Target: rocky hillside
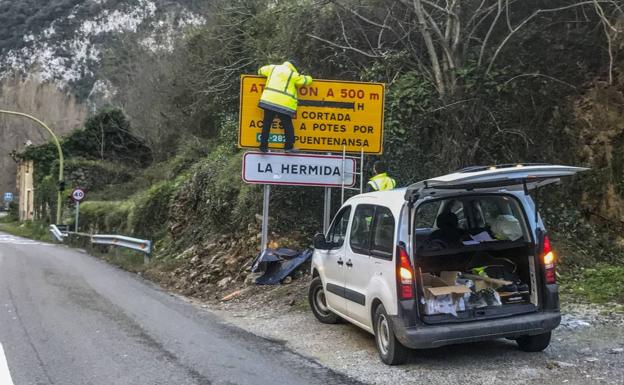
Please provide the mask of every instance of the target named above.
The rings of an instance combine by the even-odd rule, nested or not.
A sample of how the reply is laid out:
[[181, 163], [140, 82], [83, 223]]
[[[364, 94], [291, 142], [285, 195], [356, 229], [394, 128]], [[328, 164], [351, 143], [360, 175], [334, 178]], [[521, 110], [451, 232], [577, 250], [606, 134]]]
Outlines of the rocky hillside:
[[[105, 56], [117, 56], [121, 44], [143, 47], [151, 51], [171, 51], [174, 38], [190, 27], [203, 25], [206, 21], [193, 1], [135, 0], [130, 1], [110, 0], [24, 0], [20, 1], [0, 1], [0, 97], [2, 109], [15, 110], [32, 114], [42, 119], [59, 134], [65, 134], [79, 127], [93, 109], [109, 102], [116, 90], [99, 72]], [[0, 117], [0, 191], [14, 191], [15, 163], [8, 154], [14, 150], [21, 150], [26, 140], [36, 144], [43, 143], [49, 139], [41, 129], [22, 119]]]

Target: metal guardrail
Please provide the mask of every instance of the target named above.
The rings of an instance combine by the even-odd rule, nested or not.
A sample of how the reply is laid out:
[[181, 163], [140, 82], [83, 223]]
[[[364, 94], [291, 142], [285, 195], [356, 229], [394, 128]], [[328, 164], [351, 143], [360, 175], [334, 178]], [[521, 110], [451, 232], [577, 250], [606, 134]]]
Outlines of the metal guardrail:
[[148, 263], [150, 258], [151, 253], [152, 243], [150, 240], [145, 240], [129, 237], [117, 235], [106, 235], [99, 234], [91, 236], [91, 243], [94, 244], [105, 245], [109, 245], [127, 248], [145, 253], [144, 260], [145, 263]]
[[90, 236], [91, 244], [94, 245], [108, 245], [127, 248], [144, 253], [144, 263], [148, 263], [151, 255], [152, 247], [152, 242], [148, 240], [139, 239], [125, 236], [96, 234], [92, 235], [79, 233], [67, 232], [62, 232], [55, 224], [49, 225], [49, 231], [53, 238], [58, 242], [63, 243], [68, 234], [77, 234], [85, 236]]
[[58, 242], [59, 242], [63, 243], [65, 238], [67, 234], [60, 231], [58, 227], [54, 224], [49, 225], [49, 230], [53, 238]]

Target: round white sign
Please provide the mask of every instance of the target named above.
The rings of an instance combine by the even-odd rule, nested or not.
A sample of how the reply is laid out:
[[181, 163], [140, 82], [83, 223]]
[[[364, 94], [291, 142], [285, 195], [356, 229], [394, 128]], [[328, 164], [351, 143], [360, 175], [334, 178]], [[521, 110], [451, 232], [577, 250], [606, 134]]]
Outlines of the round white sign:
[[77, 188], [73, 190], [71, 195], [73, 200], [76, 201], [81, 201], [85, 198], [85, 194], [84, 190]]

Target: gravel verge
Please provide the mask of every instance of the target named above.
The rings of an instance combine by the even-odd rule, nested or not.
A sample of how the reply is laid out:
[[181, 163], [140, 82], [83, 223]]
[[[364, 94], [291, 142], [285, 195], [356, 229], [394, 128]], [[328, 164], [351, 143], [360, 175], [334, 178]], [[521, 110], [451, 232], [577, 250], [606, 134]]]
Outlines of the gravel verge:
[[303, 278], [288, 285], [263, 287], [251, 285], [228, 302], [196, 303], [202, 307], [216, 313], [226, 321], [265, 338], [282, 342], [294, 351], [314, 359], [324, 365], [361, 381], [373, 384], [512, 384], [624, 384], [624, 314], [611, 311], [609, 305], [564, 304], [562, 325], [555, 330], [551, 344], [543, 353], [527, 353], [519, 351], [514, 341], [500, 340], [450, 346], [434, 349], [413, 351], [407, 364], [395, 367], [386, 366], [378, 358], [372, 335], [350, 324], [325, 325], [318, 322], [309, 311], [306, 297], [307, 279]]

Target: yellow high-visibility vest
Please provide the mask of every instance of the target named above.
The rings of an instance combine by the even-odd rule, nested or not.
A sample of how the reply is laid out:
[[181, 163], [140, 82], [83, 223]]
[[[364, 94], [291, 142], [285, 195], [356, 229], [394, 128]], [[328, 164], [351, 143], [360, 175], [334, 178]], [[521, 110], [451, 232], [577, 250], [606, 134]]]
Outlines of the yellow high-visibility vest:
[[387, 175], [387, 173], [382, 173], [372, 177], [369, 181], [368, 184], [372, 187], [374, 191], [381, 191], [390, 190], [396, 187], [396, 181], [392, 178]]
[[262, 67], [258, 70], [258, 74], [268, 78], [259, 103], [259, 107], [278, 112], [294, 117], [298, 105], [297, 92], [298, 87], [306, 86], [311, 84], [313, 80], [311, 76], [300, 75], [292, 64], [287, 61], [280, 65], [267, 65]]

